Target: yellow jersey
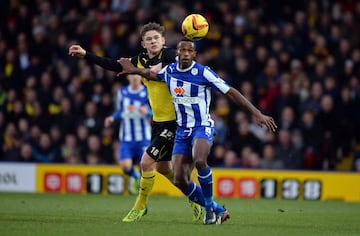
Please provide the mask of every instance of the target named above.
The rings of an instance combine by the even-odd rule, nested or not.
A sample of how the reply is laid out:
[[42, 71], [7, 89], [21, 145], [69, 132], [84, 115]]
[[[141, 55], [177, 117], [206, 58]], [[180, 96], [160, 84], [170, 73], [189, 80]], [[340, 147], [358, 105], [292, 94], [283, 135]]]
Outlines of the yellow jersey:
[[[143, 79], [143, 84], [147, 87], [150, 105], [152, 110], [153, 116], [153, 120], [156, 122], [162, 122], [175, 120], [176, 118], [174, 107], [172, 101], [172, 97], [165, 82], [159, 81], [152, 81]], [[170, 49], [164, 47], [157, 56], [150, 59], [147, 53], [140, 53], [138, 56], [131, 58], [132, 63], [139, 68], [148, 68], [161, 62], [163, 67], [170, 63], [175, 62], [176, 52], [174, 49]]]

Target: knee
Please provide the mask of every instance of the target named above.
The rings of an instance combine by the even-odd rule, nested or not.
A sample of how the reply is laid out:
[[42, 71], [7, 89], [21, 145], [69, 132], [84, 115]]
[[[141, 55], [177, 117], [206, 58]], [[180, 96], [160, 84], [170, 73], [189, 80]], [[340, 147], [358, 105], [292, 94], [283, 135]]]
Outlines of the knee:
[[146, 163], [140, 163], [141, 170], [144, 172], [144, 171], [146, 172], [153, 171], [155, 169], [154, 166], [151, 165], [151, 164], [144, 162]]
[[132, 166], [131, 163], [120, 161], [119, 164], [120, 168], [124, 171], [125, 171], [125, 172], [130, 170]]
[[141, 160], [140, 165], [142, 171], [153, 171], [155, 168], [155, 161], [151, 159], [152, 158], [146, 155], [144, 155]]

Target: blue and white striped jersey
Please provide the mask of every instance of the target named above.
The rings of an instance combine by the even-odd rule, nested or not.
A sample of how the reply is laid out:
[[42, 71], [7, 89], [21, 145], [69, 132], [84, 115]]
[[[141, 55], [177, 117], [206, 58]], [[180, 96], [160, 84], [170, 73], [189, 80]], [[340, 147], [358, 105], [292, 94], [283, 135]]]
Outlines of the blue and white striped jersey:
[[167, 65], [158, 73], [158, 77], [162, 80], [166, 82], [172, 96], [175, 109], [177, 122], [179, 126], [188, 128], [202, 126], [214, 126], [214, 122], [211, 117], [209, 109], [211, 101], [211, 88], [215, 89], [224, 94], [228, 92], [231, 87], [213, 71], [209, 68], [194, 61], [189, 68], [183, 70], [178, 67], [178, 62]]
[[[113, 115], [114, 119], [121, 119], [120, 127], [119, 132], [119, 140], [124, 141], [130, 142], [135, 141], [137, 142], [151, 139], [151, 126], [150, 124], [151, 110], [149, 105], [147, 89], [143, 86], [138, 90], [134, 91], [128, 86], [119, 89], [117, 95], [116, 102], [117, 110]], [[138, 110], [142, 106], [147, 106], [148, 114], [143, 114]]]

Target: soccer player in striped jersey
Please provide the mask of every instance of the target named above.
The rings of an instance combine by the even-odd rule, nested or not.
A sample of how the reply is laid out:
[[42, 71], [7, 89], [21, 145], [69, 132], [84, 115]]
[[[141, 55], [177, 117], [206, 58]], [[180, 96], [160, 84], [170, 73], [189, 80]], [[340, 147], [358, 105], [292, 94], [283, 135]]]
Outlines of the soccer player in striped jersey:
[[116, 110], [112, 115], [105, 118], [104, 125], [105, 127], [109, 127], [115, 120], [120, 120], [119, 139], [119, 149], [118, 162], [124, 173], [130, 177], [129, 179], [128, 187], [130, 194], [138, 194], [140, 176], [140, 173], [134, 169], [134, 165], [140, 162], [142, 155], [150, 143], [151, 133], [151, 127], [150, 120], [152, 115], [148, 99], [148, 95], [146, 87], [141, 84], [141, 76], [137, 75], [127, 75], [129, 85], [119, 89], [117, 93], [116, 106]]
[[[177, 125], [175, 119], [175, 113], [171, 96], [165, 82], [143, 80], [144, 85], [146, 86], [149, 94], [149, 100], [153, 115], [153, 121], [151, 139], [151, 143], [142, 157], [140, 162], [141, 174], [139, 194], [133, 207], [123, 219], [123, 222], [134, 222], [140, 220], [147, 212], [146, 204], [155, 181], [155, 170], [166, 177], [172, 183], [174, 183], [174, 175], [171, 157]], [[139, 54], [131, 58], [131, 63], [138, 68], [149, 68], [153, 66], [160, 65], [164, 66], [175, 61], [177, 50], [165, 47], [164, 27], [156, 23], [149, 22], [142, 27], [140, 33], [142, 46], [146, 51]], [[69, 49], [69, 55], [83, 58], [89, 62], [96, 64], [106, 69], [117, 72], [121, 72], [123, 67], [115, 60], [98, 56], [86, 51], [79, 45], [72, 45]], [[201, 206], [190, 200], [190, 205], [193, 211], [193, 221], [197, 221], [201, 218], [202, 212]]]
[[[206, 211], [204, 219], [204, 224], [220, 224], [230, 217], [227, 210], [215, 202], [213, 198], [213, 182], [211, 169], [207, 163], [207, 158], [213, 141], [214, 131], [214, 122], [210, 115], [211, 89], [214, 89], [226, 95], [238, 105], [246, 108], [255, 117], [256, 121], [260, 126], [266, 125], [270, 131], [275, 131], [276, 125], [272, 117], [264, 115], [237, 90], [231, 87], [214, 72], [209, 68], [194, 61], [196, 53], [194, 42], [187, 40], [183, 40], [178, 43], [177, 52], [179, 58], [178, 62], [172, 63], [163, 68], [157, 73], [150, 69], [143, 69], [135, 68], [126, 58], [121, 58], [119, 61], [123, 68], [122, 74], [131, 73], [139, 74], [151, 80], [159, 79], [165, 81], [172, 96], [175, 109], [178, 127], [176, 134], [173, 152], [173, 156], [175, 172], [175, 185], [186, 195], [194, 201], [205, 207]], [[198, 178], [201, 188], [189, 179], [192, 171], [195, 166], [198, 172]]]

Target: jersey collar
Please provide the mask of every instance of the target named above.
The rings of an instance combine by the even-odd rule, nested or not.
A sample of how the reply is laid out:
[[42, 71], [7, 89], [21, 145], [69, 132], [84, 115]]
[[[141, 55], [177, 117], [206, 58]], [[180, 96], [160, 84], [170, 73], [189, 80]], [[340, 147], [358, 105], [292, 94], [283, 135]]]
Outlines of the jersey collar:
[[181, 72], [185, 72], [188, 71], [194, 67], [195, 63], [195, 61], [192, 62], [192, 63], [188, 68], [182, 69], [179, 68], [179, 62], [177, 62], [176, 67], [177, 70]]

